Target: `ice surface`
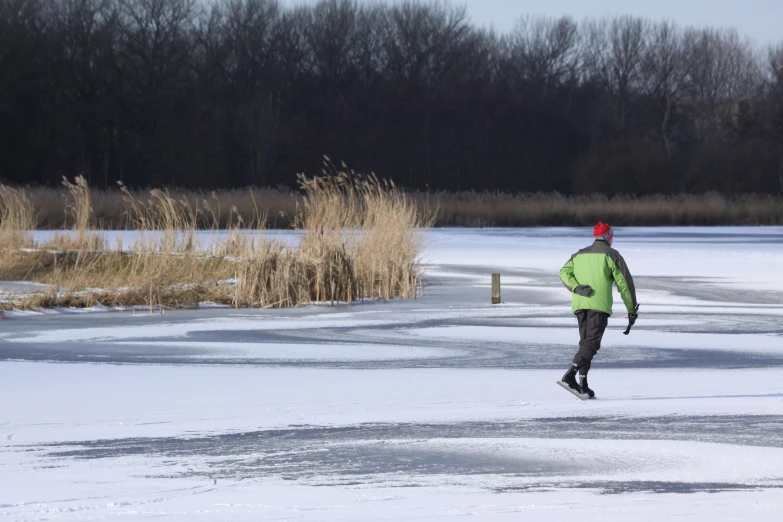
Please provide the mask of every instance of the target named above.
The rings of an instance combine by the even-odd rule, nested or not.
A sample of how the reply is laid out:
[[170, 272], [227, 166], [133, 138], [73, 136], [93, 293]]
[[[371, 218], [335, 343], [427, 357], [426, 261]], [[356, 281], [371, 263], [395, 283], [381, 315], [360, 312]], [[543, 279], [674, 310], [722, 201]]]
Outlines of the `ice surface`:
[[[623, 336], [624, 314], [620, 301], [590, 375], [599, 400], [580, 402], [555, 385], [576, 350], [577, 334], [567, 295], [555, 274], [573, 252], [589, 243], [589, 229], [433, 230], [423, 300], [263, 311], [208, 308], [157, 315], [135, 312], [51, 313], [13, 317], [0, 323], [0, 520], [85, 520], [161, 518], [171, 520], [490, 520], [744, 520], [783, 520], [783, 305], [783, 230], [779, 228], [618, 229], [616, 244], [636, 277], [642, 313], [630, 337]], [[502, 273], [503, 305], [490, 306], [489, 274]], [[297, 237], [277, 233], [286, 242]]]

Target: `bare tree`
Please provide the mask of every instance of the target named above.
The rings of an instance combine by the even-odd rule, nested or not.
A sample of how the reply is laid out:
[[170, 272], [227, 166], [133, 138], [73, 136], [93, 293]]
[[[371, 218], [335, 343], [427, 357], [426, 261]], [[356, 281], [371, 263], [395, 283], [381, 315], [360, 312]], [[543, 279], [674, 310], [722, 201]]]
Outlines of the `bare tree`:
[[768, 52], [768, 68], [770, 91], [772, 100], [773, 122], [773, 132], [781, 155], [778, 170], [778, 178], [781, 194], [783, 194], [783, 44], [779, 44], [770, 48]]
[[223, 3], [214, 3], [207, 9], [203, 10], [198, 20], [194, 38], [195, 43], [194, 47], [192, 64], [199, 79], [210, 82], [216, 82], [228, 77], [233, 58], [226, 33], [226, 10]]
[[308, 45], [308, 28], [310, 21], [309, 9], [303, 6], [299, 6], [283, 11], [277, 26], [276, 39], [280, 61], [279, 66], [281, 75], [281, 88], [295, 93], [295, 88], [301, 77], [312, 69], [313, 57]]
[[685, 45], [690, 49], [688, 66], [687, 87], [689, 100], [696, 117], [698, 135], [703, 139], [709, 139], [722, 129], [723, 123], [731, 119], [731, 112], [736, 103], [748, 99], [759, 85], [759, 68], [756, 54], [749, 40], [740, 38], [736, 30], [692, 29], [685, 33]]
[[74, 146], [78, 151], [76, 170], [93, 183], [93, 170], [102, 174], [103, 187], [109, 186], [109, 172], [114, 153], [115, 143], [116, 116], [113, 111], [106, 110], [114, 77], [113, 68], [115, 63], [117, 8], [113, 0], [64, 0], [52, 6], [52, 15], [56, 25], [63, 65], [64, 87], [61, 91], [68, 119], [75, 127], [73, 135], [78, 142]]
[[587, 22], [583, 28], [585, 41], [584, 46], [584, 68], [586, 80], [597, 82], [613, 97], [612, 109], [613, 119], [619, 131], [623, 131], [635, 97], [641, 90], [643, 83], [642, 69], [649, 33], [649, 23], [641, 18], [625, 16], [611, 19], [593, 20]]
[[196, 11], [196, 0], [118, 0], [119, 10], [117, 29], [121, 37], [121, 56], [120, 67], [129, 86], [141, 96], [148, 97], [156, 96], [170, 81], [181, 73], [189, 63], [189, 54], [186, 42], [195, 25]]
[[671, 158], [673, 153], [672, 134], [675, 130], [672, 126], [672, 112], [677, 105], [681, 103], [684, 87], [689, 71], [688, 52], [682, 31], [673, 23], [668, 21], [656, 23], [650, 30], [650, 37], [643, 63], [644, 90], [649, 95], [660, 102], [662, 106], [661, 134], [667, 156]]
[[310, 26], [307, 35], [311, 53], [314, 59], [313, 64], [314, 72], [334, 84], [338, 84], [342, 80], [349, 81], [355, 74], [357, 34], [358, 19], [360, 10], [356, 3], [352, 0], [325, 0], [317, 4], [311, 12]]
[[359, 9], [356, 25], [356, 33], [354, 37], [354, 48], [352, 53], [357, 75], [363, 86], [372, 85], [380, 76], [385, 66], [383, 47], [384, 43], [383, 38], [387, 7], [381, 4], [372, 4]]
[[770, 48], [768, 52], [769, 70], [775, 91], [783, 97], [783, 44], [778, 44]]
[[275, 82], [274, 76], [278, 58], [276, 46], [276, 26], [280, 20], [281, 11], [277, 0], [229, 0], [226, 4], [224, 39], [227, 49], [226, 63], [227, 67], [226, 73], [239, 90], [249, 92]]
[[638, 192], [689, 190], [776, 191], [783, 178], [783, 67], [783, 48], [777, 47], [763, 58], [755, 47], [731, 30], [681, 29], [671, 22], [652, 23], [632, 16], [586, 21], [524, 17], [509, 34], [501, 35], [472, 25], [464, 9], [443, 1], [401, 0], [318, 0], [302, 3], [277, 0], [0, 0], [0, 176], [15, 182], [57, 183], [62, 174], [84, 173], [94, 184], [122, 179], [134, 186], [165, 183], [201, 186], [295, 183], [295, 172], [317, 172], [324, 152], [388, 176], [413, 188], [570, 191], [591, 190]]
[[[15, 79], [14, 75], [20, 72], [7, 62], [9, 57], [27, 52], [34, 51], [34, 47], [43, 43], [44, 24], [40, 14], [44, 10], [45, 4], [42, 4], [42, 0], [0, 0], [0, 82], [12, 83]], [[14, 65], [22, 65], [21, 59]]]
[[226, 5], [226, 20], [224, 30], [224, 39], [226, 46], [226, 73], [229, 89], [236, 102], [232, 112], [238, 128], [239, 139], [246, 143], [246, 153], [249, 163], [249, 183], [261, 186], [266, 183], [270, 151], [274, 142], [279, 124], [279, 88], [278, 71], [279, 55], [277, 37], [277, 29], [281, 16], [281, 9], [277, 0], [229, 0]]
[[459, 53], [470, 37], [472, 29], [468, 23], [467, 13], [465, 7], [452, 7], [445, 3], [422, 4], [412, 1], [407, 1], [390, 8], [386, 22], [385, 51], [388, 71], [396, 77], [404, 80], [409, 86], [426, 85], [433, 85], [454, 65], [449, 59]]
[[117, 66], [119, 81], [114, 90], [128, 128], [127, 144], [125, 149], [126, 161], [139, 170], [147, 183], [177, 183], [177, 172], [188, 172], [183, 166], [189, 157], [186, 151], [187, 135], [193, 130], [185, 118], [176, 115], [180, 99], [186, 92], [181, 88], [189, 83], [192, 70], [191, 56], [199, 6], [195, 0], [118, 0], [117, 31], [118, 39]]
[[45, 180], [45, 172], [51, 169], [51, 145], [48, 139], [52, 129], [51, 122], [57, 115], [60, 80], [60, 63], [57, 36], [54, 30], [51, 12], [51, 5], [43, 0], [0, 0], [0, 142], [7, 145], [5, 152], [0, 152], [0, 176], [14, 176], [28, 182]]
[[534, 18], [527, 16], [520, 19], [509, 37], [511, 47], [510, 52], [513, 63], [518, 68], [523, 79], [535, 85], [542, 90], [547, 90], [571, 80], [575, 78], [579, 57], [579, 36], [577, 24], [569, 17], [555, 18]]

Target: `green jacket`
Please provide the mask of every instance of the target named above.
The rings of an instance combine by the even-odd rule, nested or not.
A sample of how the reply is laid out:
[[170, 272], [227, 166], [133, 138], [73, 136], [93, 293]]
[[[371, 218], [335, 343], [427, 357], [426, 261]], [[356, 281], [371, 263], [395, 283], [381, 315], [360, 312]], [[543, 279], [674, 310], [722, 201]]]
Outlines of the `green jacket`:
[[[635, 288], [633, 279], [622, 256], [605, 241], [596, 240], [593, 245], [582, 250], [573, 255], [560, 271], [560, 277], [562, 281], [572, 294], [572, 308], [574, 312], [581, 310], [594, 310], [603, 312], [611, 315], [613, 302], [612, 291], [612, 283], [616, 284], [628, 312], [632, 313], [637, 304]], [[593, 291], [589, 297], [585, 297], [572, 292], [578, 285], [589, 285]]]

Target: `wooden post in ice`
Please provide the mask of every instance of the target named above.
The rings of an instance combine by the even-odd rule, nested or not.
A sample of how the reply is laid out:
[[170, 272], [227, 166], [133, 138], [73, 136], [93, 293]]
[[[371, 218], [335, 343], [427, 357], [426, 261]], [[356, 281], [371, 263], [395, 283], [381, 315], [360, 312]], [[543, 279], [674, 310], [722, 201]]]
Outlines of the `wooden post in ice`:
[[492, 274], [492, 304], [500, 304], [501, 300], [500, 283], [500, 274]]

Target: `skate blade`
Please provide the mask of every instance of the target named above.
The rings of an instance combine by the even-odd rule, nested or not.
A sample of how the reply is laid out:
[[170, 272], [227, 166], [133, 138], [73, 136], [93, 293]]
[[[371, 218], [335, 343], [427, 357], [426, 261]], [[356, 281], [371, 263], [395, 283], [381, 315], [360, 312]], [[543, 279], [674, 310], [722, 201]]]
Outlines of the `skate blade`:
[[583, 401], [585, 401], [589, 400], [589, 396], [586, 394], [581, 394], [577, 392], [571, 388], [565, 383], [561, 381], [556, 381], [557, 384], [566, 390], [570, 393], [578, 398]]

